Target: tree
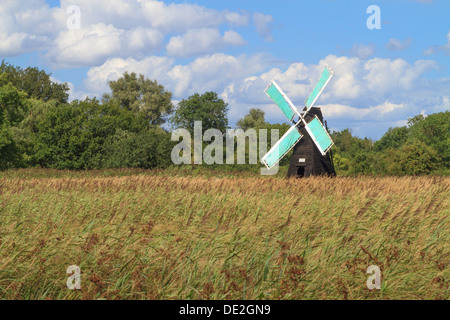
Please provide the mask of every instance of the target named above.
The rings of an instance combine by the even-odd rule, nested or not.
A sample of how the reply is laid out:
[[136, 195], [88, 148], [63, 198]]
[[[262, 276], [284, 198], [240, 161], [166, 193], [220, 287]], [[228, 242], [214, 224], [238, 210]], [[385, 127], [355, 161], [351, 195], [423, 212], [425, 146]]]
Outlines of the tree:
[[173, 127], [187, 129], [193, 136], [194, 128], [194, 121], [201, 121], [203, 133], [209, 129], [217, 129], [224, 133], [228, 127], [227, 108], [228, 104], [218, 97], [216, 92], [207, 92], [201, 95], [197, 93], [191, 96], [187, 100], [183, 99], [179, 104], [174, 113], [170, 121]]
[[335, 169], [338, 173], [341, 171], [349, 171], [350, 167], [350, 160], [341, 156], [338, 154], [333, 154], [333, 161]]
[[394, 128], [389, 128], [387, 132], [383, 135], [381, 139], [375, 142], [374, 149], [377, 151], [382, 151], [391, 148], [395, 149], [399, 148], [405, 144], [409, 137], [409, 131], [407, 127], [398, 127]]
[[426, 117], [419, 115], [413, 118], [410, 118], [408, 122], [410, 135], [410, 139], [416, 139], [421, 141], [426, 145], [436, 150], [442, 159], [444, 166], [449, 167], [450, 163], [450, 111], [446, 111], [433, 114]]
[[373, 173], [374, 170], [373, 167], [375, 163], [374, 159], [374, 155], [372, 152], [366, 151], [362, 150], [364, 151], [359, 152], [353, 156], [350, 162], [350, 172], [356, 174], [360, 174]]
[[419, 123], [426, 119], [426, 118], [422, 113], [411, 118], [408, 118], [407, 124], [408, 122], [408, 127], [410, 127], [414, 126], [414, 125]]
[[390, 149], [385, 153], [386, 169], [389, 174], [401, 175], [405, 174], [412, 175], [419, 175], [428, 174], [435, 170], [440, 169], [442, 160], [436, 150], [427, 145], [419, 140], [415, 139], [402, 146], [399, 150]]
[[22, 121], [29, 107], [29, 104], [27, 100], [27, 94], [19, 90], [10, 82], [8, 80], [5, 74], [0, 74], [0, 124], [6, 123], [12, 126], [17, 125], [21, 121]]
[[57, 83], [51, 80], [51, 74], [46, 73], [46, 72], [35, 67], [29, 67], [24, 69], [10, 65], [3, 60], [0, 66], [0, 73], [5, 74], [9, 82], [19, 90], [25, 92], [28, 96], [28, 98], [32, 98], [44, 101], [56, 100], [59, 103], [66, 103], [69, 96], [69, 86], [65, 83]]
[[243, 119], [242, 119], [237, 122], [237, 126], [245, 131], [250, 128], [258, 129], [263, 127], [266, 125], [265, 118], [265, 113], [263, 110], [252, 108], [247, 115], [245, 115]]
[[173, 145], [171, 141], [169, 133], [161, 128], [156, 127], [149, 130], [145, 130], [137, 133], [124, 130], [118, 129], [114, 135], [108, 137], [104, 144], [105, 159], [103, 167], [110, 168], [143, 168], [147, 169], [152, 168], [163, 168], [167, 167], [171, 164], [171, 160], [170, 156]]
[[339, 174], [351, 173], [355, 174], [366, 173], [371, 173], [375, 171], [373, 162], [374, 156], [373, 149], [374, 143], [371, 139], [365, 138], [363, 139], [353, 136], [351, 129], [344, 129], [344, 130], [332, 132], [331, 137], [335, 144], [332, 150], [335, 166], [335, 168]]
[[20, 162], [20, 154], [17, 146], [13, 138], [11, 131], [11, 129], [3, 125], [0, 125], [0, 170], [9, 169], [7, 168], [17, 167]]
[[366, 138], [362, 139], [352, 135], [352, 131], [349, 129], [345, 129], [340, 131], [334, 132], [331, 135], [333, 142], [334, 140], [335, 147], [333, 147], [333, 153], [340, 153], [347, 158], [350, 158], [355, 156], [362, 151], [367, 152], [372, 150], [374, 144], [372, 140]]
[[104, 161], [103, 144], [108, 137], [114, 135], [117, 129], [138, 132], [146, 129], [144, 118], [138, 117], [131, 112], [123, 109], [116, 105], [108, 103], [102, 105], [97, 99], [87, 99], [83, 101], [76, 100], [71, 103], [54, 107], [47, 111], [42, 119], [35, 124], [36, 128], [34, 139], [34, 148], [33, 162], [43, 167], [50, 167], [60, 169], [88, 169], [101, 168]]
[[165, 118], [173, 112], [173, 105], [171, 101], [172, 97], [172, 93], [168, 91], [161, 85], [157, 81], [153, 81], [145, 78], [141, 73], [139, 77], [134, 73], [125, 72], [122, 77], [115, 81], [109, 81], [108, 84], [112, 93], [103, 95], [103, 101], [117, 103], [122, 107], [135, 113], [143, 115], [148, 122], [152, 125], [161, 125], [165, 123]]
[[8, 81], [6, 74], [2, 73], [0, 76], [0, 169], [3, 169], [20, 166], [22, 162], [21, 152], [16, 140], [15, 137], [16, 128], [24, 118], [27, 111], [30, 105], [26, 98], [27, 94], [24, 92], [18, 90], [12, 83]]

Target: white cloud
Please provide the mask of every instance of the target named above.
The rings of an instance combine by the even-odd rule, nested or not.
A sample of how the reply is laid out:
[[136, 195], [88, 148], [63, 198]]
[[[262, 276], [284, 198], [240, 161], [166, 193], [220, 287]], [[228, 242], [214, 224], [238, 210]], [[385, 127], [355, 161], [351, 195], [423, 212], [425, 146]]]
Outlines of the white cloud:
[[357, 57], [364, 60], [365, 59], [366, 59], [373, 55], [375, 51], [375, 45], [372, 44], [368, 45], [358, 44], [354, 44], [351, 50], [350, 49], [350, 54], [355, 57]]
[[387, 96], [398, 95], [402, 92], [408, 92], [413, 89], [417, 82], [418, 78], [423, 74], [437, 68], [436, 62], [429, 60], [418, 60], [412, 65], [401, 59], [392, 60], [388, 59], [374, 58], [366, 63], [364, 67], [366, 73], [363, 79], [366, 83], [366, 85], [372, 96], [375, 100], [376, 96], [386, 98]]
[[442, 52], [447, 55], [450, 56], [450, 31], [449, 29], [447, 36], [447, 43], [443, 45], [439, 46], [433, 46], [423, 51], [424, 54], [426, 55], [430, 55], [435, 54], [439, 52]]
[[240, 14], [242, 13], [232, 12], [225, 12], [223, 13], [226, 21], [232, 26], [236, 26], [236, 27], [249, 25], [248, 24], [249, 22], [249, 15], [248, 13]]
[[25, 33], [21, 32], [17, 32], [12, 34], [0, 33], [0, 53], [4, 56], [9, 56], [13, 57], [27, 52], [33, 51], [39, 48], [46, 47], [48, 46], [50, 42], [48, 38], [44, 36], [34, 35], [29, 35]]
[[317, 105], [317, 107], [321, 108], [324, 117], [332, 119], [358, 120], [368, 120], [383, 119], [388, 113], [392, 116], [394, 112], [401, 111], [407, 106], [403, 104], [394, 104], [387, 101], [382, 104], [374, 106], [367, 108], [359, 108], [353, 107], [346, 105], [335, 104], [321, 105]]
[[280, 113], [263, 92], [270, 80], [275, 79], [295, 104], [301, 106], [317, 82], [325, 64], [332, 66], [336, 73], [330, 84], [316, 103], [323, 105], [337, 106], [334, 115], [345, 106], [358, 109], [375, 111], [382, 115], [398, 110], [403, 111], [410, 107], [412, 100], [417, 105], [443, 106], [445, 99], [423, 100], [424, 97], [435, 96], [432, 91], [442, 92], [449, 83], [450, 79], [440, 81], [424, 80], [420, 77], [437, 66], [432, 60], [419, 60], [412, 65], [401, 59], [385, 59], [375, 58], [365, 61], [358, 58], [342, 57], [330, 55], [315, 64], [293, 63], [283, 69], [278, 68], [266, 69], [270, 56], [260, 55], [234, 57], [226, 54], [217, 53], [200, 57], [185, 65], [175, 64], [175, 60], [163, 57], [150, 57], [140, 60], [131, 58], [127, 59], [118, 58], [109, 60], [101, 66], [93, 68], [88, 72], [87, 86], [100, 94], [107, 91], [106, 81], [116, 79], [126, 71], [133, 71], [158, 80], [174, 93], [174, 98], [182, 99], [196, 92], [215, 91], [229, 102], [232, 110], [234, 104], [241, 106], [248, 105], [260, 105], [265, 108], [271, 105], [274, 111]]
[[325, 92], [321, 95], [321, 99], [344, 99], [348, 100], [360, 97], [362, 92], [360, 75], [364, 72], [364, 61], [358, 58], [338, 57], [331, 55], [314, 65], [307, 65], [299, 62], [290, 64], [285, 71], [278, 68], [274, 68], [257, 76], [250, 76], [240, 82], [235, 82], [233, 86], [233, 92], [228, 92], [229, 96], [238, 101], [248, 102], [267, 103], [267, 97], [261, 93], [272, 79], [276, 80], [293, 102], [299, 105], [304, 102], [318, 81], [325, 64], [332, 66], [338, 76], [334, 77], [330, 85]]
[[[161, 51], [168, 44], [163, 42], [175, 34], [182, 34], [181, 38], [173, 37], [168, 45], [171, 53], [178, 52], [177, 45], [187, 45], [187, 51], [199, 55], [229, 46], [241, 46], [247, 42], [235, 31], [228, 31], [218, 36], [210, 31], [226, 26], [241, 27], [249, 24], [250, 14], [226, 10], [220, 11], [193, 4], [167, 4], [163, 1], [149, 0], [96, 0], [60, 0], [60, 7], [51, 7], [43, 0], [25, 0], [20, 2], [7, 0], [0, 3], [0, 19], [2, 23], [2, 29], [0, 33], [0, 54], [7, 57], [34, 51], [41, 51], [49, 63], [56, 67], [72, 67], [101, 65], [110, 58], [121, 57], [130, 57], [138, 59]], [[81, 29], [68, 30], [67, 21], [72, 14], [66, 11], [69, 6], [78, 6], [80, 10]], [[185, 40], [193, 37], [196, 30], [204, 30], [195, 45], [189, 43]]]
[[44, 26], [36, 22], [44, 20], [47, 16], [51, 21], [50, 9], [43, 0], [26, 0], [20, 2], [16, 1], [7, 0], [0, 3], [0, 19], [1, 23], [0, 40], [0, 55], [7, 57], [14, 56], [42, 48], [47, 48], [51, 43], [51, 38], [45, 33], [47, 25]]
[[411, 38], [407, 38], [406, 40], [402, 41], [397, 39], [391, 38], [386, 45], [386, 49], [394, 51], [401, 51], [407, 49], [411, 44]]
[[267, 15], [260, 13], [255, 13], [253, 16], [253, 22], [259, 35], [265, 39], [265, 40], [270, 42], [274, 40], [272, 35], [271, 34], [272, 29], [270, 25], [273, 21], [273, 17], [271, 15]]
[[[244, 78], [251, 74], [257, 73], [264, 69], [266, 64], [267, 56], [263, 55], [246, 56], [244, 55], [236, 57], [220, 53], [210, 55], [206, 55], [198, 58], [186, 65], [176, 65], [175, 60], [170, 58], [153, 56], [142, 59], [126, 58], [128, 59], [118, 58], [110, 59], [100, 66], [91, 68], [88, 72], [84, 85], [91, 94], [99, 96], [104, 93], [109, 91], [107, 84], [108, 81], [118, 79], [126, 71], [144, 74], [148, 78], [157, 80], [174, 93], [174, 98], [184, 98], [196, 92], [215, 91], [221, 93], [228, 84], [239, 78]], [[220, 77], [216, 76], [220, 73]]]
[[172, 37], [166, 47], [168, 56], [179, 57], [188, 57], [220, 50], [228, 45], [239, 46], [246, 44], [245, 40], [237, 33], [233, 31], [228, 31], [222, 36], [216, 28], [202, 28], [200, 29], [192, 29], [185, 33], [184, 35]]
[[231, 30], [228, 31], [226, 31], [223, 37], [223, 40], [225, 44], [236, 46], [242, 46], [248, 43], [236, 32]]
[[46, 55], [47, 59], [53, 64], [61, 67], [80, 66], [91, 66], [101, 64], [107, 59], [112, 56], [120, 57], [137, 56], [152, 53], [162, 46], [163, 35], [158, 30], [141, 28], [141, 27], [131, 30], [116, 29], [113, 25], [105, 25], [101, 23], [80, 29], [67, 30], [60, 33], [56, 40], [56, 45], [49, 50]]
[[54, 64], [71, 66], [70, 65], [80, 66], [83, 65], [94, 65], [109, 56], [112, 52], [116, 53], [121, 50], [120, 41], [122, 31], [117, 29], [111, 25], [98, 24], [89, 27], [85, 27], [81, 29], [69, 30], [62, 32], [56, 39], [56, 46], [49, 50], [47, 58]]
[[175, 66], [169, 74], [176, 87], [175, 91], [176, 95], [188, 94], [189, 95], [196, 92], [215, 91], [220, 93], [229, 84], [238, 79], [244, 78], [251, 74], [259, 72], [265, 68], [267, 56], [263, 55], [257, 55], [249, 56], [243, 55], [236, 57], [219, 53], [205, 56], [196, 59], [192, 62], [185, 66]]
[[115, 58], [107, 60], [103, 65], [91, 68], [88, 72], [84, 85], [87, 90], [92, 95], [100, 96], [104, 93], [109, 92], [108, 81], [116, 80], [122, 76], [126, 71], [130, 72], [134, 72], [138, 74], [143, 74], [148, 78], [157, 80], [165, 85], [166, 85], [167, 75], [173, 64], [174, 60], [166, 57], [157, 57], [153, 56], [138, 60], [131, 58], [124, 59], [120, 58]]
[[140, 2], [147, 21], [151, 26], [162, 30], [167, 33], [173, 32], [177, 33], [184, 32], [190, 29], [208, 27], [215, 27], [224, 22], [224, 17], [220, 12], [215, 10], [196, 5], [188, 4], [166, 4], [162, 1], [142, 0]]

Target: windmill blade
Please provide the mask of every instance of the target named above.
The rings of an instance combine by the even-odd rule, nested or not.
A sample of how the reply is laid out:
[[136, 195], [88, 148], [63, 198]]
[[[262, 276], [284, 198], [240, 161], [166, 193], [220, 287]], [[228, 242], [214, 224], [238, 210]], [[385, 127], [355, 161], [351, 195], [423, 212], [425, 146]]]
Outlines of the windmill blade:
[[323, 156], [330, 150], [334, 143], [331, 138], [327, 131], [316, 115], [314, 119], [307, 123], [303, 120], [305, 124], [305, 127], [310, 136]]
[[331, 79], [334, 74], [334, 71], [327, 65], [326, 65], [318, 82], [312, 92], [308, 98], [305, 102], [305, 105], [307, 109], [305, 114], [311, 109], [324, 89], [327, 85]]
[[297, 128], [297, 125], [290, 128], [282, 137], [271, 149], [262, 159], [262, 161], [269, 170], [280, 161], [295, 145], [303, 137]]
[[297, 109], [291, 101], [281, 89], [273, 79], [265, 90], [265, 92], [278, 106], [286, 116], [291, 123], [295, 115], [301, 116]]

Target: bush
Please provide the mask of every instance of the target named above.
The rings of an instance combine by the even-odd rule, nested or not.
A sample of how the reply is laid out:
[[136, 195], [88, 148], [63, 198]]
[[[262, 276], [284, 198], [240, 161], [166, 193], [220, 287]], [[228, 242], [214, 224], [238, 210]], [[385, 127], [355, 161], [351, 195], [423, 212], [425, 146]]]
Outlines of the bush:
[[391, 149], [387, 151], [385, 156], [386, 166], [386, 170], [389, 174], [400, 175], [406, 174], [411, 175], [421, 175], [428, 174], [442, 167], [442, 160], [437, 151], [427, 145], [419, 140], [413, 140], [397, 150]]
[[104, 161], [103, 144], [108, 137], [115, 134], [118, 129], [127, 130], [134, 132], [145, 130], [145, 125], [143, 118], [137, 117], [131, 112], [113, 104], [101, 104], [97, 99], [87, 99], [83, 101], [74, 101], [69, 105], [62, 105], [51, 108], [46, 112], [44, 117], [36, 124], [36, 133], [34, 139], [35, 153], [33, 157], [35, 163], [43, 167], [62, 169], [96, 169], [101, 168]]
[[104, 144], [104, 152], [105, 158], [103, 167], [108, 168], [142, 168], [146, 169], [155, 168], [163, 168], [168, 167], [171, 163], [170, 155], [173, 145], [170, 139], [170, 134], [160, 128], [153, 128], [147, 131], [137, 133], [124, 130], [118, 129], [115, 134], [107, 138]]

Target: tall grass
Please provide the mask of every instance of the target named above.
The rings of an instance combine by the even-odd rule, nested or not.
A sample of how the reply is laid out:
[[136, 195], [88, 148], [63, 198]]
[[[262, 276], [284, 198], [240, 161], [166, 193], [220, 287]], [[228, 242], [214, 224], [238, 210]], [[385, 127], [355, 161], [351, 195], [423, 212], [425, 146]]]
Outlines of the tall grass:
[[[296, 180], [240, 175], [218, 178], [208, 175], [174, 174], [170, 171], [83, 173], [50, 174], [37, 170], [5, 173], [0, 179], [0, 299], [448, 299], [450, 278], [449, 199], [450, 178], [444, 177], [364, 177], [312, 178]], [[382, 290], [368, 290], [366, 269], [371, 265], [379, 266], [382, 273]], [[77, 264], [81, 269], [81, 290], [68, 290], [66, 268]]]

